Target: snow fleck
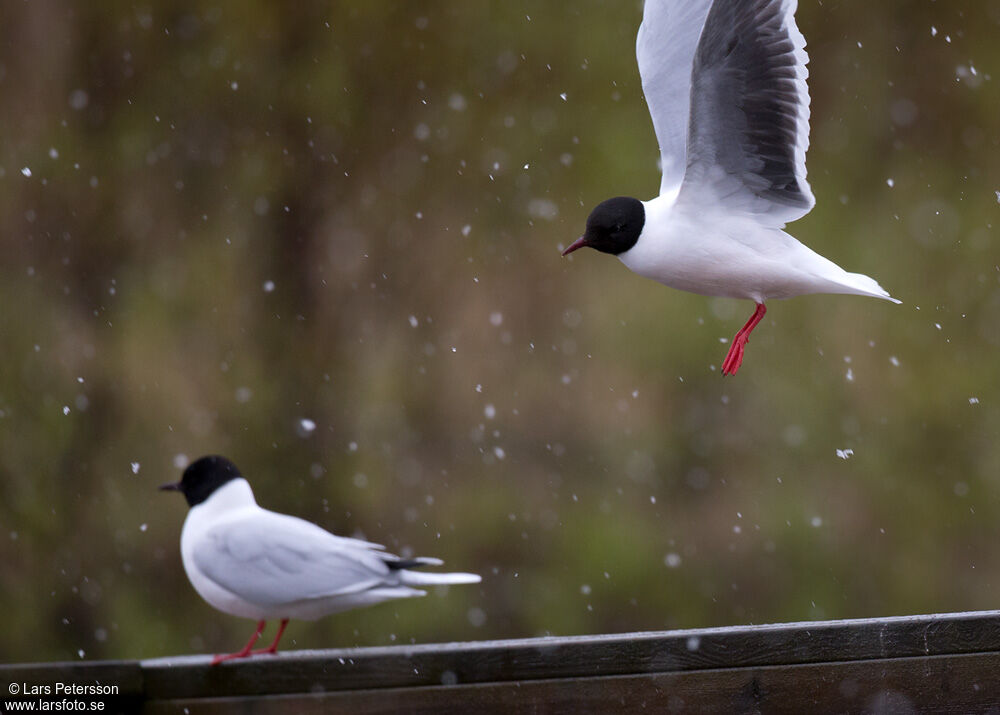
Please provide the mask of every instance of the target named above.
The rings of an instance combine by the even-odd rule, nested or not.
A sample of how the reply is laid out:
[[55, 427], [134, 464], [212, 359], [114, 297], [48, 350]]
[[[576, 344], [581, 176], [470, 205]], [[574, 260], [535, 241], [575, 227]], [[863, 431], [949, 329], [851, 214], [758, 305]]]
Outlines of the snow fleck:
[[68, 99], [68, 102], [71, 108], [78, 111], [84, 109], [89, 103], [89, 95], [84, 89], [76, 89], [71, 92]]
[[499, 446], [495, 446], [493, 451], [497, 459], [502, 460], [507, 456], [503, 448]]
[[591, 585], [587, 584], [582, 584], [580, 587], [580, 593], [583, 595], [590, 595], [592, 591]]
[[894, 186], [894, 179], [890, 178], [889, 177], [886, 181], [886, 182], [889, 188], [893, 188]]
[[146, 523], [142, 523], [139, 528], [141, 532], [146, 532], [148, 529], [148, 524]]
[[175, 468], [180, 469], [185, 469], [189, 462], [187, 455], [182, 453], [179, 453], [174, 456], [173, 460], [173, 464]]
[[559, 210], [556, 203], [547, 199], [536, 198], [529, 201], [527, 208], [529, 215], [533, 218], [537, 218], [551, 221], [559, 215]]
[[477, 607], [473, 607], [468, 610], [467, 614], [467, 618], [470, 624], [474, 627], [482, 627], [486, 622], [487, 618], [485, 612], [481, 609]]
[[782, 433], [782, 437], [787, 445], [794, 447], [802, 445], [806, 438], [807, 434], [805, 428], [800, 425], [794, 424], [790, 424], [785, 427]]
[[845, 374], [845, 377], [848, 382], [853, 382], [854, 380], [854, 374], [852, 368], [848, 368], [848, 369]]
[[297, 434], [301, 437], [306, 437], [312, 434], [316, 428], [316, 423], [312, 420], [308, 418], [302, 418], [297, 422], [296, 429]]
[[931, 36], [935, 38], [938, 33], [938, 31], [936, 27], [932, 25], [931, 28]]
[[680, 566], [682, 562], [681, 556], [675, 552], [671, 552], [666, 555], [664, 559], [664, 563], [667, 567], [672, 568], [676, 568]]
[[368, 479], [366, 474], [358, 472], [354, 475], [352, 479], [354, 486], [360, 489], [366, 488], [368, 483]]
[[836, 449], [836, 456], [841, 459], [846, 460], [854, 455], [854, 450], [849, 448], [845, 449]]
[[575, 328], [581, 324], [583, 317], [580, 311], [574, 308], [569, 308], [563, 312], [563, 322], [566, 327]]
[[467, 224], [462, 227], [461, 232], [463, 236], [464, 237], [468, 237], [470, 235], [471, 231], [471, 225]]
[[688, 651], [693, 652], [699, 650], [700, 646], [700, 637], [693, 635], [687, 638], [686, 645]]
[[21, 170], [22, 175], [26, 177], [30, 177], [32, 176], [32, 172], [30, 168], [28, 167], [23, 167]]
[[813, 516], [810, 521], [810, 525], [815, 528], [819, 528], [823, 523], [823, 519], [819, 516]]
[[492, 325], [496, 327], [500, 326], [503, 322], [503, 314], [498, 311], [493, 311], [489, 317], [489, 321]]
[[69, 415], [70, 413], [70, 407], [68, 406], [63, 406], [62, 411], [63, 415]]
[[900, 363], [899, 359], [896, 356], [892, 355], [894, 356], [890, 356], [889, 360], [891, 364], [895, 367], [899, 367]]
[[243, 404], [249, 402], [252, 397], [253, 393], [252, 389], [245, 386], [241, 386], [236, 389], [235, 394], [235, 398], [238, 403]]
[[978, 397], [970, 397], [968, 401], [970, 405], [974, 405], [979, 404], [980, 401]]
[[414, 315], [410, 315], [408, 319], [409, 324], [413, 328], [417, 328], [419, 324], [419, 322], [416, 316]]
[[484, 415], [486, 418], [491, 420], [495, 418], [496, 414], [496, 410], [493, 404], [490, 403], [484, 406]]
[[456, 92], [451, 94], [448, 100], [449, 108], [455, 111], [464, 111], [467, 107], [467, 101], [462, 94]]
[[275, 289], [275, 284], [273, 280], [268, 280], [263, 283], [262, 288], [265, 293], [272, 293]]
[[426, 123], [418, 123], [414, 130], [414, 137], [419, 141], [425, 141], [431, 136], [431, 129]]
[[559, 94], [560, 98], [564, 101], [567, 101], [567, 93], [564, 92]]
[[133, 474], [137, 474], [140, 470], [140, 463], [137, 461], [132, 461], [134, 462], [130, 462], [130, 467]]
[[733, 533], [738, 535], [742, 533], [742, 528], [741, 526], [737, 524], [732, 527], [732, 529]]
[[969, 485], [963, 481], [959, 481], [954, 484], [953, 489], [955, 495], [961, 497], [967, 496], [970, 490]]
[[650, 503], [655, 505], [656, 503], [656, 499], [655, 495], [651, 495], [650, 498]]
[[358, 448], [358, 443], [354, 441], [350, 441], [348, 445], [348, 451], [351, 452], [357, 452]]
[[234, 91], [238, 90], [238, 86], [239, 86], [237, 81], [231, 81], [230, 86], [231, 90]]

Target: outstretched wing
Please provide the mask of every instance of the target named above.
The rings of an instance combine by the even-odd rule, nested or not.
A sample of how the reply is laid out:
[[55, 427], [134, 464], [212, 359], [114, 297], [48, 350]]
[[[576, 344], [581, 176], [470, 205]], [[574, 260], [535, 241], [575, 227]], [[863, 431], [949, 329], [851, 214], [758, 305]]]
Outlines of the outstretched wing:
[[660, 194], [676, 194], [680, 188], [685, 172], [693, 59], [712, 0], [646, 0], [636, 45], [636, 54], [644, 93], [660, 148], [662, 176]]
[[355, 539], [338, 537], [309, 522], [290, 516], [262, 510], [245, 519], [225, 521], [208, 530], [193, 557], [196, 566], [210, 579], [248, 602], [267, 607], [309, 599], [355, 593], [398, 581], [383, 559], [396, 557], [374, 550], [379, 546]]
[[804, 216], [816, 202], [806, 179], [805, 155], [808, 147], [809, 117], [805, 42], [793, 19], [798, 0], [716, 0], [708, 13], [693, 63], [690, 118], [686, 171], [679, 201], [696, 201], [707, 192], [730, 210], [751, 214], [763, 223], [779, 226]]

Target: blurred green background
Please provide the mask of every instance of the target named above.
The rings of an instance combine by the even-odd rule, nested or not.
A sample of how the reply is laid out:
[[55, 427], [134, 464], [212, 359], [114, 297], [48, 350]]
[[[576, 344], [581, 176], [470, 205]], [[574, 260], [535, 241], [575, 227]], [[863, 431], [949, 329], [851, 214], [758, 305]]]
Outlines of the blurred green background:
[[855, 297], [813, 296], [772, 303], [736, 379], [718, 374], [728, 340], [753, 310], [749, 302], [704, 298], [664, 288], [591, 251], [560, 258], [596, 202], [620, 193], [649, 199], [658, 189], [657, 151], [633, 56], [641, 3], [388, 3], [139, 2], [73, 3], [16, 0], [0, 9], [0, 611], [0, 657], [6, 661], [143, 657], [237, 649], [253, 624], [214, 612], [188, 585], [177, 546], [187, 506], [155, 488], [203, 453], [225, 453], [249, 476], [261, 505], [484, 575], [483, 584], [291, 626], [283, 645], [302, 648], [590, 633], [996, 608], [1000, 605], [1000, 324], [998, 96], [1000, 1], [800, 2], [798, 17], [811, 56], [812, 142], [808, 159], [817, 208], [788, 230], [844, 267], [875, 276], [903, 305]]

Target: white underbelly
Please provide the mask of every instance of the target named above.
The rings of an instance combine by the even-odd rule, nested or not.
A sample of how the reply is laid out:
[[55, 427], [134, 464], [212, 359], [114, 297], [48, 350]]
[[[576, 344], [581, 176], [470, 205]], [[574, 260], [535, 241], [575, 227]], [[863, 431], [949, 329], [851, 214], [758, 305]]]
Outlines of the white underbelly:
[[780, 230], [763, 228], [758, 225], [743, 226], [745, 234], [740, 240], [727, 234], [742, 228], [737, 226], [719, 232], [704, 228], [692, 229], [688, 235], [676, 235], [676, 230], [660, 236], [644, 237], [630, 250], [618, 257], [633, 272], [674, 288], [703, 295], [747, 299], [758, 302], [829, 290], [831, 277], [844, 271]]

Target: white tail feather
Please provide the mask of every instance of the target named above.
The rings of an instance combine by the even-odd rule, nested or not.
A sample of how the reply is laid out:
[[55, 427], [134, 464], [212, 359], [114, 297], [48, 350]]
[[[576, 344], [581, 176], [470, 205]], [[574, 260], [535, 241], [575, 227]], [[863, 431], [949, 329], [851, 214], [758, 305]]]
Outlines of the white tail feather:
[[441, 566], [444, 562], [440, 559], [432, 557], [416, 557], [408, 561], [413, 563], [415, 567], [430, 566]]
[[400, 583], [409, 586], [423, 586], [478, 583], [482, 580], [479, 575], [467, 573], [424, 573], [407, 570], [400, 570], [399, 575]]
[[884, 299], [897, 304], [901, 304], [901, 301], [890, 296], [888, 292], [880, 286], [878, 282], [865, 274], [848, 272], [845, 276], [849, 277], [850, 281], [839, 282], [853, 293], [865, 295]]

